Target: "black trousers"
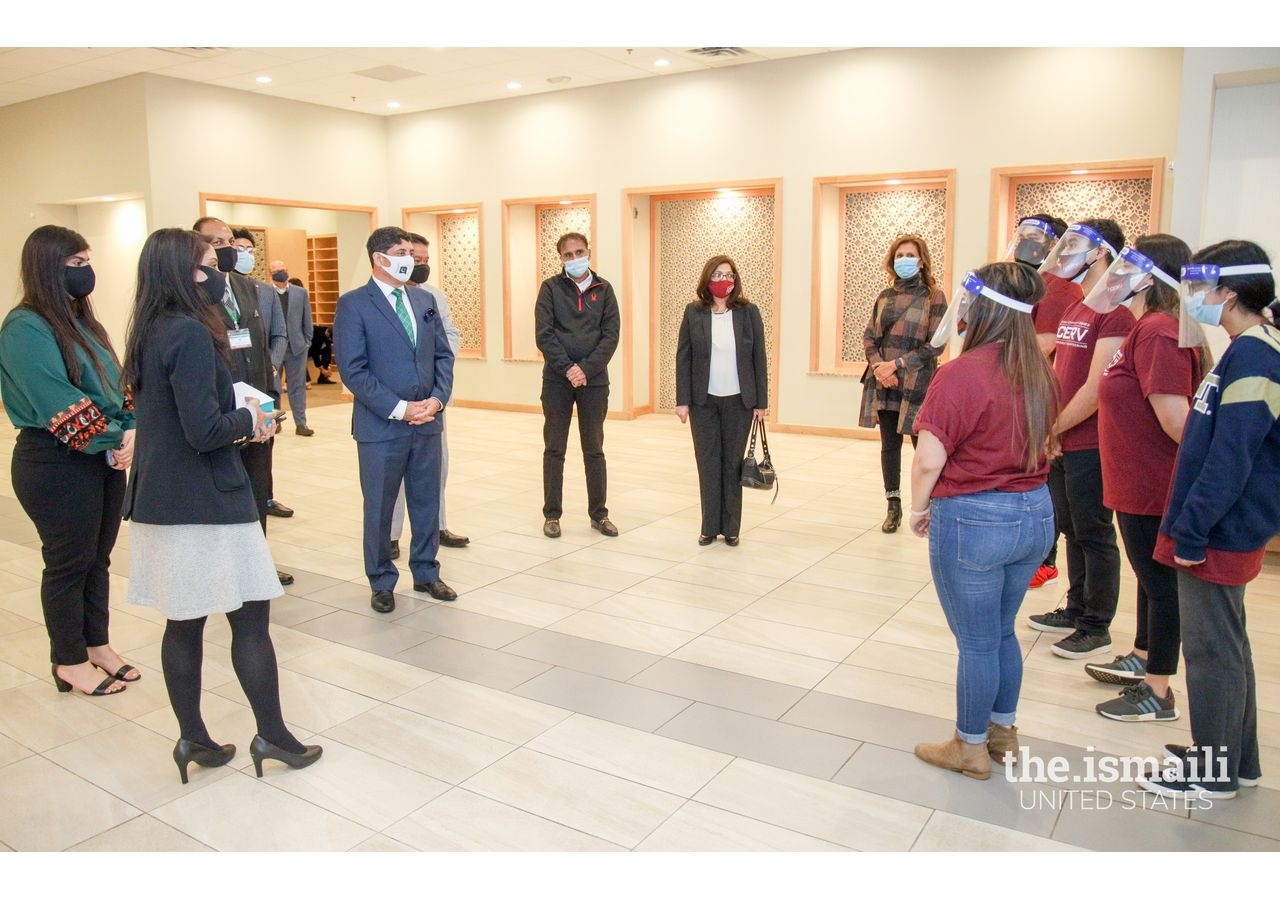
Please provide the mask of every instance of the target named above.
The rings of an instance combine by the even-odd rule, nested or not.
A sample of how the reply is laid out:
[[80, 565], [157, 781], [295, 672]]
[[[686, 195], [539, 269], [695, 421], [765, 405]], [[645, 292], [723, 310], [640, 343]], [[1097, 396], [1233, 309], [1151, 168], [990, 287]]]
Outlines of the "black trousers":
[[126, 473], [109, 468], [103, 454], [86, 454], [72, 450], [41, 429], [21, 429], [12, 456], [11, 478], [15, 495], [34, 524], [41, 539], [44, 565], [41, 587], [43, 613], [51, 645], [51, 662], [60, 665], [75, 665], [88, 661], [86, 648], [108, 644], [109, 560], [119, 532]]
[[1048, 482], [1058, 524], [1066, 538], [1068, 580], [1067, 611], [1076, 616], [1075, 627], [1090, 634], [1106, 633], [1114, 617], [1118, 603], [1120, 574], [1120, 559], [1112, 513], [1103, 503], [1100, 452], [1095, 448], [1065, 452], [1051, 464]]
[[241, 457], [249, 479], [263, 532], [266, 533], [267, 510], [268, 502], [273, 495], [272, 470], [272, 454], [274, 438], [268, 441], [260, 443], [246, 443], [241, 448]]
[[1172, 675], [1176, 673], [1180, 648], [1180, 620], [1178, 602], [1178, 583], [1176, 570], [1153, 559], [1161, 517], [1116, 512], [1116, 518], [1128, 560], [1138, 580], [1135, 648], [1148, 652], [1147, 671], [1154, 675]]
[[[903, 436], [898, 430], [899, 410], [879, 410], [878, 417], [881, 446], [881, 464], [884, 487], [887, 497], [900, 497], [901, 453], [903, 442]], [[913, 447], [917, 447], [918, 439], [916, 434], [910, 436]]]
[[690, 405], [689, 417], [698, 473], [702, 516], [701, 535], [712, 537], [719, 535], [738, 537], [740, 533], [742, 504], [741, 467], [754, 413], [743, 405], [741, 393], [729, 396], [708, 396], [706, 405]]
[[604, 423], [608, 407], [609, 385], [588, 385], [575, 388], [565, 378], [554, 381], [543, 380], [541, 399], [544, 415], [544, 446], [543, 469], [544, 493], [543, 518], [560, 519], [563, 512], [563, 473], [569, 428], [575, 403], [578, 411], [579, 434], [586, 476], [589, 515], [592, 520], [600, 520], [608, 517], [606, 502], [607, 482], [605, 457], [603, 451]]

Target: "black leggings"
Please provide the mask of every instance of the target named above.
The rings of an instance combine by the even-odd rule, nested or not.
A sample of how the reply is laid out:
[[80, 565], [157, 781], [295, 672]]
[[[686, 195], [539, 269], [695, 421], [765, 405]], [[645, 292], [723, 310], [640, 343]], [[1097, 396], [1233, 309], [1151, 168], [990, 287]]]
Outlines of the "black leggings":
[[[283, 720], [280, 703], [276, 657], [269, 633], [269, 601], [247, 602], [237, 610], [226, 613], [232, 632], [231, 654], [234, 669], [255, 716], [258, 734], [271, 743], [289, 752], [302, 752], [305, 748], [288, 730]], [[203, 631], [207, 617], [188, 620], [168, 620], [162, 641], [161, 656], [166, 686], [171, 704], [179, 723], [182, 738], [210, 747], [220, 746], [210, 737], [200, 712], [201, 680], [203, 652]]]
[[1148, 516], [1117, 512], [1116, 516], [1128, 560], [1138, 581], [1137, 598], [1137, 618], [1134, 647], [1148, 653], [1146, 671], [1153, 675], [1176, 675], [1180, 645], [1180, 622], [1177, 571], [1153, 559], [1161, 520], [1161, 516]]
[[[901, 459], [901, 451], [903, 443], [903, 436], [898, 430], [899, 410], [879, 410], [878, 416], [881, 446], [881, 464], [884, 487], [887, 497], [900, 497]], [[917, 435], [911, 434], [913, 448], [917, 446]]]

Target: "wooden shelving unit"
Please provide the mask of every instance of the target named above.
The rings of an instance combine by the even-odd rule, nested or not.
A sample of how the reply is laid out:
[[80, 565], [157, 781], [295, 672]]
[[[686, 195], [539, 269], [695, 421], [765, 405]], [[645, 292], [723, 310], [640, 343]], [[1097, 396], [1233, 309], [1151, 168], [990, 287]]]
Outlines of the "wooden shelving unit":
[[317, 325], [332, 326], [339, 292], [337, 235], [307, 236], [308, 287], [312, 306], [313, 321]]

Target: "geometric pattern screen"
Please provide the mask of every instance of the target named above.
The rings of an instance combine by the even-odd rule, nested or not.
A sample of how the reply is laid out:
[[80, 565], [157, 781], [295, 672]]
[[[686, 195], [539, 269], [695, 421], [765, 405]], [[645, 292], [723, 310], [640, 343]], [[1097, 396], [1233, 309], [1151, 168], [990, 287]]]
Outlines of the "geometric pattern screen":
[[906, 186], [899, 189], [851, 190], [845, 193], [842, 212], [843, 256], [841, 260], [840, 344], [838, 361], [850, 365], [866, 361], [863, 337], [876, 297], [891, 283], [883, 267], [884, 257], [894, 239], [905, 233], [919, 234], [925, 241], [931, 257], [934, 279], [945, 289], [943, 278], [947, 270], [945, 225], [948, 198], [946, 187]]
[[561, 273], [563, 267], [560, 256], [556, 249], [556, 243], [563, 234], [574, 232], [582, 234], [592, 240], [591, 206], [587, 203], [573, 205], [549, 205], [536, 207], [537, 222], [539, 283]]
[[483, 306], [480, 285], [480, 230], [479, 211], [458, 214], [440, 215], [439, 220], [440, 246], [439, 250], [440, 262], [439, 286], [446, 294], [454, 322], [461, 334], [461, 350], [481, 351], [483, 338]]
[[656, 227], [654, 296], [657, 308], [656, 410], [672, 410], [676, 404], [675, 372], [678, 335], [686, 305], [696, 298], [694, 294], [704, 263], [714, 255], [730, 255], [739, 270], [744, 296], [759, 307], [765, 332], [767, 357], [771, 383], [776, 360], [773, 324], [777, 299], [774, 295], [775, 195], [771, 194], [715, 196], [693, 199], [655, 200], [653, 218]]
[[1148, 233], [1152, 203], [1152, 181], [1150, 177], [1088, 180], [1019, 182], [1014, 189], [1014, 213], [1011, 225], [1020, 218], [1040, 212], [1051, 214], [1070, 223], [1087, 218], [1111, 218], [1120, 225], [1128, 244]]

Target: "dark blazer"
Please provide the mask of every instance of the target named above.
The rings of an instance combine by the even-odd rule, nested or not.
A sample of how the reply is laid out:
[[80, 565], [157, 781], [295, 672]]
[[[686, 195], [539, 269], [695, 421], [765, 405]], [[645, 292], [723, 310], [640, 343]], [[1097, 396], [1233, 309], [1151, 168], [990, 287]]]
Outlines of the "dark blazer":
[[[691, 303], [686, 307], [679, 333], [676, 360], [676, 406], [703, 405], [707, 403], [712, 341], [712, 312], [708, 309], [701, 309], [697, 303]], [[733, 310], [733, 324], [736, 343], [736, 358], [742, 402], [749, 409], [768, 409], [768, 382], [765, 337], [761, 315], [758, 307], [748, 302]]]
[[[277, 316], [278, 302], [272, 307], [273, 297], [261, 287], [261, 282], [233, 272], [228, 275], [228, 280], [239, 307], [239, 327], [249, 329], [253, 346], [248, 348], [230, 351], [230, 367], [233, 381], [242, 381], [279, 399], [279, 381], [272, 353], [272, 342], [275, 331], [284, 334], [283, 316]], [[235, 326], [223, 303], [217, 303], [217, 310], [226, 328], [230, 330]], [[278, 341], [282, 344], [284, 339], [280, 337]]]
[[422, 400], [433, 396], [446, 406], [451, 396], [454, 359], [432, 293], [419, 287], [403, 286], [411, 313], [417, 324], [417, 343], [415, 347], [376, 281], [372, 279], [363, 287], [348, 292], [338, 299], [333, 327], [335, 356], [343, 384], [354, 393], [352, 432], [355, 440], [362, 442], [386, 441], [409, 435], [415, 427], [430, 433], [443, 429], [442, 415], [421, 427], [388, 418], [401, 400]]
[[[285, 326], [287, 338], [286, 349], [281, 355], [282, 360], [285, 352], [292, 356], [304, 354], [309, 351], [313, 336], [313, 323], [309, 295], [306, 289], [292, 284], [286, 284], [288, 305], [284, 312]], [[271, 284], [269, 289], [283, 309], [284, 304], [279, 300], [280, 294], [278, 286]]]
[[186, 315], [173, 313], [163, 316], [148, 335], [139, 366], [140, 383], [133, 396], [138, 432], [122, 517], [150, 525], [258, 523], [258, 512], [239, 450], [232, 441], [252, 435], [253, 415], [248, 409], [236, 409], [230, 371], [216, 351], [214, 340], [205, 325]]

